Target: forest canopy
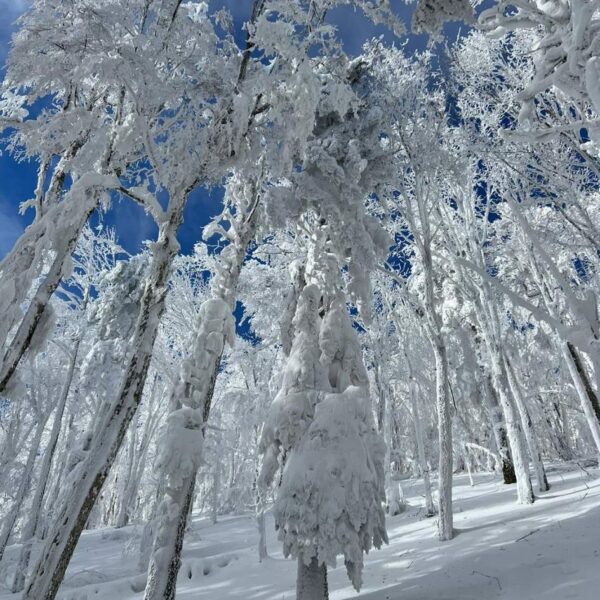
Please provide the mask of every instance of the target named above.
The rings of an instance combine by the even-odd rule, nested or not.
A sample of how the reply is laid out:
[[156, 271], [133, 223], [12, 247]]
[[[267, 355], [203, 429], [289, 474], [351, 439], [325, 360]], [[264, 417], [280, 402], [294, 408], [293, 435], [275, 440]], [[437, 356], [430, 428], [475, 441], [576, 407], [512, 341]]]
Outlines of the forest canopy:
[[[267, 560], [266, 515], [273, 519], [285, 556], [298, 560], [297, 600], [327, 599], [328, 572], [341, 556], [353, 588], [361, 590], [365, 554], [388, 542], [386, 520], [406, 510], [401, 481], [411, 478], [423, 481], [423, 511], [441, 542], [454, 538], [453, 476], [492, 472], [524, 506], [549, 490], [548, 463], [597, 465], [600, 449], [600, 324], [598, 311], [600, 232], [600, 3], [569, 0], [406, 0], [255, 0], [242, 4], [186, 0], [32, 0], [15, 24], [0, 91], [0, 141], [3, 155], [36, 168], [29, 195], [17, 201], [29, 224], [0, 261], [0, 575], [26, 600], [56, 599], [83, 530], [138, 525], [135, 548], [144, 600], [174, 599], [192, 515], [256, 514], [259, 560]], [[366, 42], [355, 57], [332, 14], [342, 6], [385, 33]], [[133, 251], [127, 244], [130, 222], [111, 223], [111, 212], [118, 203], [140, 207], [156, 233]], [[184, 253], [180, 236], [184, 224], [195, 236]], [[417, 50], [414, 34], [426, 36]]]

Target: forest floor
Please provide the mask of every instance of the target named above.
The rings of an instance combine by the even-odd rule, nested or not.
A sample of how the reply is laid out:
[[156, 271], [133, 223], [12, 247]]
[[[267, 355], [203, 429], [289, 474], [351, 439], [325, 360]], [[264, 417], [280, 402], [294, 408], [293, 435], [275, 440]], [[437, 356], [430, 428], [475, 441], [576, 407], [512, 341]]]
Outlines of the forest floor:
[[[533, 506], [516, 506], [514, 486], [505, 486], [495, 475], [475, 474], [475, 486], [471, 487], [467, 476], [455, 476], [454, 499], [456, 536], [452, 541], [440, 543], [435, 536], [435, 519], [424, 519], [420, 482], [411, 480], [402, 482], [408, 505], [406, 513], [388, 519], [389, 546], [371, 552], [365, 562], [363, 590], [358, 595], [349, 585], [343, 564], [330, 571], [330, 599], [335, 600], [358, 598], [366, 600], [594, 600], [600, 597], [600, 472], [596, 469], [583, 469], [575, 465], [556, 465], [549, 468], [550, 491], [541, 494]], [[260, 565], [257, 560], [257, 535], [253, 515], [223, 517], [215, 526], [205, 519], [195, 519], [187, 539], [178, 584], [177, 600], [290, 600], [294, 598], [295, 563], [283, 558], [271, 519], [268, 520], [270, 558]], [[59, 596], [63, 600], [140, 600], [143, 596], [145, 575], [136, 574], [138, 527], [103, 529], [85, 532], [79, 544]], [[8, 548], [0, 574], [0, 600], [17, 599], [7, 591], [6, 584], [12, 573], [18, 547]]]

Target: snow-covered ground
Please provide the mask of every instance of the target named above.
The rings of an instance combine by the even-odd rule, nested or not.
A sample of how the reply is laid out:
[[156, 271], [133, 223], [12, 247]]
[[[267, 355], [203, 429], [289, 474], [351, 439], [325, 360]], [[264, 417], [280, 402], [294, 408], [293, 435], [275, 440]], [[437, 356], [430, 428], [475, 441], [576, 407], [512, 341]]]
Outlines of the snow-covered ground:
[[[366, 560], [363, 589], [359, 596], [349, 585], [343, 565], [330, 572], [330, 600], [360, 598], [366, 600], [594, 600], [600, 597], [600, 482], [598, 470], [563, 466], [550, 469], [551, 490], [540, 497], [533, 506], [516, 506], [514, 486], [505, 486], [493, 475], [476, 475], [474, 487], [470, 487], [467, 476], [456, 476], [454, 492], [456, 538], [449, 542], [437, 542], [433, 520], [423, 518], [419, 482], [405, 481], [404, 490], [410, 507], [404, 514], [388, 519], [390, 545], [379, 551], [373, 551]], [[177, 600], [290, 600], [294, 598], [295, 564], [283, 558], [270, 520], [268, 524], [270, 559], [260, 565], [257, 560], [257, 536], [252, 515], [223, 518], [216, 526], [198, 518], [188, 536], [178, 586]], [[61, 600], [130, 600], [142, 598], [145, 575], [136, 574], [137, 529], [129, 527], [121, 530], [105, 529], [85, 533], [78, 546], [60, 595]], [[13, 568], [17, 547], [8, 550], [1, 574], [0, 600], [14, 599], [5, 586]]]

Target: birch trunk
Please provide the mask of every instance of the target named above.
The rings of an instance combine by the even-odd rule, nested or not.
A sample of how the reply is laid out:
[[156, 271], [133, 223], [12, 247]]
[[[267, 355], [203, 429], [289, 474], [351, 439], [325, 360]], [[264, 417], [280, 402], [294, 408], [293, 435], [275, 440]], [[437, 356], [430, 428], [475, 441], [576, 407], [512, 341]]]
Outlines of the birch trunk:
[[563, 404], [560, 405], [560, 423], [561, 429], [559, 433], [559, 439], [558, 443], [561, 449], [562, 456], [563, 460], [573, 460], [573, 454], [572, 449], [573, 447], [567, 407]]
[[0, 312], [3, 316], [3, 320], [0, 324], [0, 351], [4, 351], [9, 333], [18, 321], [22, 319], [21, 306], [26, 300], [33, 282], [40, 270], [40, 262], [35, 249], [56, 220], [52, 215], [46, 218], [47, 207], [55, 205], [58, 201], [63, 188], [66, 167], [82, 146], [83, 140], [79, 140], [70, 147], [60, 159], [53, 173], [47, 192], [43, 192], [44, 184], [48, 170], [49, 161], [42, 161], [38, 173], [38, 179], [34, 197], [36, 214], [34, 222], [17, 241], [13, 248], [0, 262]]
[[571, 343], [567, 342], [567, 347], [571, 356], [577, 372], [589, 401], [593, 409], [594, 414], [599, 424], [600, 424], [600, 403], [597, 395], [593, 387], [580, 355], [576, 348]]
[[529, 473], [529, 469], [522, 428], [520, 424], [513, 398], [509, 390], [508, 378], [499, 341], [500, 337], [499, 330], [499, 319], [488, 287], [484, 286], [480, 291], [481, 313], [479, 317], [481, 331], [485, 340], [491, 368], [492, 385], [497, 393], [506, 425], [508, 438], [515, 471], [517, 488], [517, 502], [521, 504], [530, 504], [534, 502], [534, 496]]
[[[436, 298], [434, 286], [434, 270], [431, 249], [432, 235], [431, 226], [425, 203], [427, 195], [425, 182], [417, 180], [417, 207], [423, 236], [416, 244], [422, 259], [425, 279], [425, 295], [426, 327], [434, 355], [436, 375], [436, 399], [438, 426], [439, 452], [438, 481], [439, 504], [438, 535], [440, 540], [445, 541], [453, 538], [452, 489], [453, 457], [452, 428], [452, 421], [449, 392], [447, 349], [442, 335], [442, 320], [436, 305]], [[412, 219], [413, 231], [417, 231], [413, 217]]]
[[153, 248], [152, 270], [140, 303], [140, 312], [131, 344], [132, 350], [127, 362], [118, 394], [104, 418], [98, 425], [93, 437], [90, 450], [71, 494], [57, 514], [53, 525], [24, 593], [23, 600], [54, 600], [82, 531], [121, 446], [129, 425], [140, 403], [161, 316], [164, 310], [168, 278], [172, 262], [179, 249], [176, 234], [183, 217], [183, 210], [187, 193], [178, 198], [174, 198], [166, 220], [161, 224], [159, 237]]
[[213, 476], [212, 500], [211, 513], [211, 520], [213, 524], [216, 524], [218, 520], [218, 505], [219, 491], [221, 483], [220, 469], [218, 464], [217, 464], [214, 471]]

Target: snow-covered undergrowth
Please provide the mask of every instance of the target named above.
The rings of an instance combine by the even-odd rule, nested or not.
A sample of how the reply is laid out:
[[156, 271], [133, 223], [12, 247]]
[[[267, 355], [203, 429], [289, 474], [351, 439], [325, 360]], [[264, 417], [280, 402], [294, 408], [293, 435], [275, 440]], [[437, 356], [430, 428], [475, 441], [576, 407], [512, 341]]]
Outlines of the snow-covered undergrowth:
[[[407, 480], [403, 486], [409, 507], [404, 514], [388, 519], [390, 545], [370, 554], [365, 561], [363, 590], [358, 594], [352, 589], [342, 564], [329, 573], [330, 600], [358, 598], [372, 600], [594, 600], [600, 587], [600, 474], [597, 469], [585, 469], [572, 465], [549, 468], [551, 490], [541, 495], [533, 506], [519, 506], [514, 503], [514, 486], [505, 486], [495, 475], [475, 475], [475, 486], [470, 488], [467, 476], [455, 477], [454, 496], [456, 538], [448, 542], [438, 542], [433, 521], [425, 518], [421, 481]], [[283, 559], [270, 517], [268, 522], [270, 558], [259, 565], [257, 558], [257, 535], [253, 514], [223, 518], [216, 526], [203, 519], [194, 519], [192, 530], [186, 540], [178, 584], [177, 600], [290, 600], [294, 598], [296, 562]], [[83, 533], [59, 596], [61, 600], [136, 600], [142, 598], [146, 574], [136, 573], [136, 527], [101, 529]], [[18, 598], [7, 591], [7, 579], [12, 576], [18, 547], [8, 548], [0, 590], [0, 600]]]

